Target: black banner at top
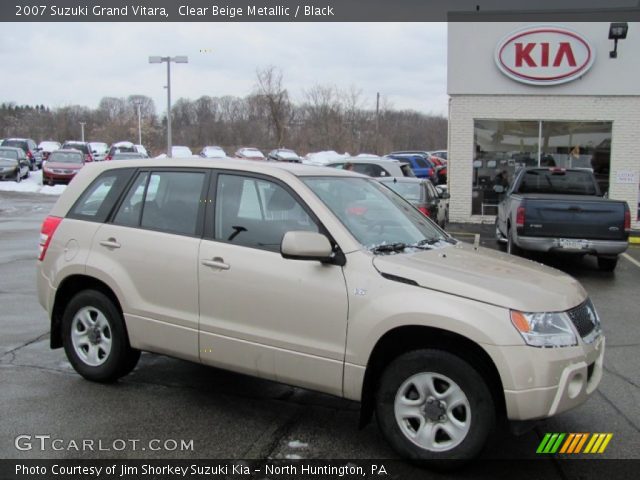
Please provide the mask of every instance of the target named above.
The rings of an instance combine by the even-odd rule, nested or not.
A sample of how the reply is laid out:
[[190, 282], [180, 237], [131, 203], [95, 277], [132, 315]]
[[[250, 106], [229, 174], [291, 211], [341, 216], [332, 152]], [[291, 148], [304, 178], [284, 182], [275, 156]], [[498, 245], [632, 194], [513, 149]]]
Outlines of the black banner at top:
[[636, 0], [515, 0], [224, 0], [46, 0], [3, 0], [0, 4], [0, 21], [5, 22], [357, 22], [506, 21], [634, 21], [640, 19], [640, 7]]

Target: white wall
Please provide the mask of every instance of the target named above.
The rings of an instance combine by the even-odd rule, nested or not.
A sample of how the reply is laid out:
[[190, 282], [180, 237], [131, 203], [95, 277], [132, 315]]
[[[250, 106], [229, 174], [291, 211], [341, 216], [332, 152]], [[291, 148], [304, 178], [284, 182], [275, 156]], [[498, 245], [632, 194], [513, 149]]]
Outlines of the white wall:
[[[480, 222], [483, 218], [471, 215], [472, 178], [474, 147], [474, 119], [560, 120], [565, 121], [581, 120], [586, 121], [613, 121], [612, 134], [610, 189], [610, 197], [627, 201], [631, 210], [632, 228], [640, 228], [640, 223], [636, 219], [638, 196], [638, 185], [615, 183], [616, 172], [620, 170], [634, 171], [640, 179], [640, 97], [589, 96], [469, 95], [453, 95], [450, 100], [449, 125], [449, 153], [448, 176], [451, 195], [450, 208], [450, 221], [455, 222]], [[493, 221], [493, 217], [485, 217], [484, 221]]]

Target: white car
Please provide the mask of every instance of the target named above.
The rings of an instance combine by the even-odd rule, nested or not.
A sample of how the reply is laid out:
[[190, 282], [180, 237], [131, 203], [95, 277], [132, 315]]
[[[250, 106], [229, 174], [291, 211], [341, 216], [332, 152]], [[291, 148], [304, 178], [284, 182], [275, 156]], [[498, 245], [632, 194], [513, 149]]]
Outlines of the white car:
[[225, 152], [222, 147], [216, 146], [205, 146], [202, 150], [199, 155], [205, 158], [226, 158], [227, 156]]
[[186, 146], [172, 146], [171, 153], [172, 157], [177, 158], [184, 158], [191, 157], [194, 155], [193, 154], [190, 148]]

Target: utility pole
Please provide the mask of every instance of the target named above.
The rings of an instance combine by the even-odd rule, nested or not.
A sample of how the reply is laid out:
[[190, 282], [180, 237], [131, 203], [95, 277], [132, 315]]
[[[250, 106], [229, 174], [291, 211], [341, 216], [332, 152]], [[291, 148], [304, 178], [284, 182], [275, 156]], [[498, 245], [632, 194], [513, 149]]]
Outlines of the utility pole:
[[376, 128], [375, 126], [376, 134], [376, 139], [375, 143], [376, 147], [376, 154], [380, 155], [379, 134], [379, 110], [380, 96], [380, 92], [377, 92], [376, 99]]
[[81, 127], [81, 141], [84, 142], [85, 140], [84, 127], [86, 123], [87, 122], [79, 122]]
[[138, 144], [142, 146], [141, 133], [141, 101], [136, 99], [135, 104], [137, 108], [138, 124]]
[[178, 63], [188, 63], [188, 57], [186, 56], [165, 57], [157, 56], [149, 56], [149, 63], [160, 63], [167, 62], [167, 86], [166, 84], [167, 92], [167, 157], [172, 157], [172, 143], [171, 120], [171, 94], [170, 71], [170, 66], [171, 62]]

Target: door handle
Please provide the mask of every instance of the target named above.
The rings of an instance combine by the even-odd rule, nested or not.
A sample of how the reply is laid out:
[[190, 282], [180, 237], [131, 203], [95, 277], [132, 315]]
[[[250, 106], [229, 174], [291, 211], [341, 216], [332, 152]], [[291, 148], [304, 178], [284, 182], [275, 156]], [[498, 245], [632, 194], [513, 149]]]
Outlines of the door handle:
[[104, 240], [99, 242], [102, 246], [113, 249], [120, 248], [121, 246], [116, 240], [115, 238], [109, 238], [108, 240]]
[[220, 257], [215, 257], [211, 260], [207, 259], [203, 259], [201, 262], [203, 265], [223, 270], [228, 270], [230, 269], [230, 265], [226, 263], [224, 263], [224, 260]]

